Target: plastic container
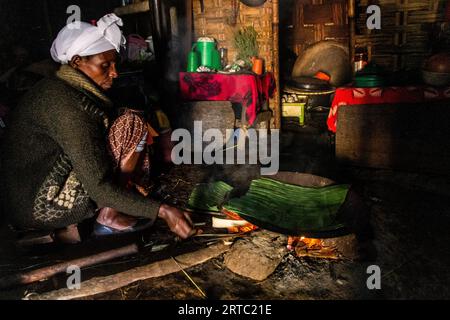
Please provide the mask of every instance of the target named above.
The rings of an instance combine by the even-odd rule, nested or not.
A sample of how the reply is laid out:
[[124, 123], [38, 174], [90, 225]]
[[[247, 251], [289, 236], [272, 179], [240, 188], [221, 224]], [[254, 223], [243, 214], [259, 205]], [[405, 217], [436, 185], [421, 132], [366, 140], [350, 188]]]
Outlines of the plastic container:
[[263, 73], [263, 59], [259, 58], [255, 58], [253, 61], [252, 71], [256, 74], [258, 75], [262, 75]]
[[212, 69], [221, 70], [220, 56], [219, 52], [216, 48], [216, 43], [214, 38], [203, 37], [198, 39], [198, 40], [193, 46], [192, 51], [198, 52], [200, 59], [200, 66], [204, 66]]
[[302, 127], [304, 125], [305, 113], [305, 103], [300, 103], [296, 102], [292, 103], [288, 103], [284, 102], [286, 103], [282, 103], [282, 116], [285, 117], [296, 117], [299, 119], [299, 123]]
[[191, 51], [190, 53], [189, 51], [187, 62], [187, 72], [196, 72], [197, 68], [200, 66], [199, 61], [199, 55], [197, 51]]

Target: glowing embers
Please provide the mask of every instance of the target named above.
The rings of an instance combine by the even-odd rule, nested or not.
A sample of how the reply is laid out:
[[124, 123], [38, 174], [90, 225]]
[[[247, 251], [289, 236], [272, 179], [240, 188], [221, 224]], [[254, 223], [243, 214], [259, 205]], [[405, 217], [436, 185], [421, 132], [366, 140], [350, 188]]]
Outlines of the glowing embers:
[[338, 259], [345, 258], [352, 259], [356, 257], [357, 251], [357, 243], [355, 235], [352, 234], [341, 237], [322, 239], [307, 238], [302, 236], [289, 236], [287, 246], [288, 250], [294, 251], [298, 257], [310, 257], [332, 259]]
[[298, 257], [303, 257], [305, 256], [321, 258], [338, 259], [337, 250], [336, 246], [325, 246], [323, 239], [317, 239], [301, 237], [294, 237], [290, 236], [288, 239], [288, 243], [287, 248], [290, 250], [294, 250]]

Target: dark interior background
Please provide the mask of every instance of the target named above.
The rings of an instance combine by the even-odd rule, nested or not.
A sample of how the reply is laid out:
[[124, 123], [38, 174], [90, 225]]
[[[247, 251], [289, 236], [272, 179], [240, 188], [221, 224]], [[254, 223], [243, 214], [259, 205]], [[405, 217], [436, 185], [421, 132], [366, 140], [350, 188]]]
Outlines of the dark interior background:
[[54, 38], [62, 27], [65, 25], [66, 21], [69, 16], [66, 12], [68, 6], [73, 5], [78, 5], [81, 9], [81, 21], [88, 21], [97, 19], [108, 12], [112, 12], [114, 7], [119, 6], [120, 0], [109, 0], [95, 1], [95, 6], [92, 0], [0, 0], [0, 28], [2, 31], [0, 38], [0, 72], [6, 70], [11, 64], [11, 54], [13, 49], [18, 46], [25, 48], [29, 52], [31, 61], [36, 61], [50, 57], [49, 49]]

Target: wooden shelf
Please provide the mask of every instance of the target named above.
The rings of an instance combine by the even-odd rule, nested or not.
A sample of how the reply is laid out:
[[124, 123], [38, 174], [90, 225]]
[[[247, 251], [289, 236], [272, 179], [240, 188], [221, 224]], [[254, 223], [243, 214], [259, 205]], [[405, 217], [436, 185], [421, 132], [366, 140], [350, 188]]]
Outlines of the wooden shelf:
[[115, 8], [114, 13], [118, 15], [118, 16], [132, 14], [141, 13], [146, 12], [150, 10], [149, 3], [149, 1], [142, 1], [140, 2], [139, 2], [124, 6]]

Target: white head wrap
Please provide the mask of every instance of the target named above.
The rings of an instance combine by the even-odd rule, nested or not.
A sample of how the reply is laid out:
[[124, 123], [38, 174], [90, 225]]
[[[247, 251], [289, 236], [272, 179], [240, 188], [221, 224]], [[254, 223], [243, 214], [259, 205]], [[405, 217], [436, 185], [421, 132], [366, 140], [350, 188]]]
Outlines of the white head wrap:
[[121, 47], [126, 42], [119, 27], [123, 25], [122, 20], [112, 13], [106, 15], [99, 20], [96, 26], [83, 22], [74, 22], [65, 26], [59, 33], [53, 43], [50, 51], [53, 59], [62, 64], [67, 64], [75, 55], [86, 56], [97, 54], [114, 49], [119, 52]]

